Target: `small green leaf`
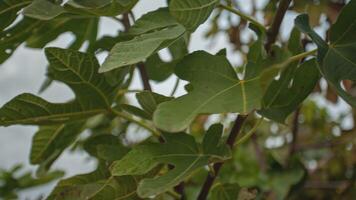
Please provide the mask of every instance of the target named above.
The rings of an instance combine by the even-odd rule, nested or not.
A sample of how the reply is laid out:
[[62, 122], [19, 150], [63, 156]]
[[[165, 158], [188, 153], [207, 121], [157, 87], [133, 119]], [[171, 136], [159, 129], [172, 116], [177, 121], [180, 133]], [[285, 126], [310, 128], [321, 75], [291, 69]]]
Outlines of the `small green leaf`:
[[200, 0], [196, 1], [186, 0], [171, 0], [169, 6], [170, 11], [174, 17], [190, 31], [193, 31], [197, 29], [200, 25], [206, 21], [212, 12], [214, 8], [218, 5], [219, 1], [220, 0]]
[[255, 78], [247, 80], [239, 80], [235, 71], [227, 59], [223, 56], [215, 56], [202, 51], [198, 51], [183, 58], [181, 62], [177, 64], [175, 72], [178, 77], [191, 83], [194, 89], [187, 94], [171, 101], [160, 104], [154, 114], [154, 122], [157, 127], [166, 131], [173, 132], [178, 132], [183, 130], [188, 127], [198, 114], [205, 114], [222, 113], [237, 112], [242, 114], [246, 114], [255, 109], [259, 108], [260, 104], [261, 94], [259, 82], [259, 78]]
[[180, 26], [175, 26], [175, 27], [142, 35], [133, 39], [129, 41], [119, 43], [114, 46], [109, 55], [100, 69], [99, 72], [105, 72], [121, 67], [138, 63], [143, 61], [151, 55], [164, 48], [168, 46], [180, 37], [185, 33], [185, 29]]
[[162, 193], [174, 187], [193, 173], [197, 169], [207, 165], [211, 159], [224, 160], [230, 158], [230, 153], [229, 148], [225, 145], [218, 145], [222, 132], [222, 125], [214, 125], [217, 127], [210, 129], [207, 134], [209, 138], [212, 133], [220, 136], [215, 143], [207, 142], [203, 144], [204, 149], [210, 149], [210, 151], [206, 152], [199, 150], [198, 144], [197, 144], [192, 136], [183, 133], [177, 134], [165, 134], [166, 143], [163, 144], [155, 143], [140, 145], [133, 148], [122, 160], [114, 162], [111, 171], [113, 176], [134, 175], [141, 175], [145, 174], [155, 167], [160, 164], [169, 164], [174, 165], [174, 169], [161, 176], [143, 179], [139, 184], [137, 192], [139, 196], [143, 198], [148, 197]]
[[136, 94], [136, 97], [139, 103], [144, 110], [152, 116], [158, 105], [162, 103], [173, 99], [174, 98], [164, 96], [159, 94], [147, 91], [145, 91]]
[[33, 3], [24, 9], [23, 13], [25, 16], [41, 20], [49, 20], [54, 18], [64, 13], [66, 13], [65, 12], [64, 8], [59, 5], [53, 3], [47, 0], [34, 0]]
[[319, 72], [315, 59], [313, 59], [303, 63], [297, 68], [298, 64], [293, 64], [288, 67], [282, 73], [278, 80], [273, 80], [267, 90], [262, 102], [263, 108], [259, 113], [265, 117], [272, 119], [281, 123], [284, 123], [286, 118], [297, 108], [314, 89], [320, 77]]
[[330, 45], [321, 39], [310, 26], [308, 16], [304, 14], [297, 17], [295, 21], [297, 27], [302, 31], [308, 34], [318, 46], [318, 58], [320, 70], [322, 74], [336, 90], [339, 95], [348, 103], [353, 106], [356, 106], [356, 97], [350, 94], [343, 88], [342, 83], [343, 80], [347, 80], [356, 81], [356, 59], [354, 55], [354, 50], [356, 47], [356, 39], [355, 35], [356, 29], [356, 15], [355, 11], [356, 7], [356, 1], [350, 1], [343, 9], [338, 18], [337, 22], [331, 26], [330, 33]]

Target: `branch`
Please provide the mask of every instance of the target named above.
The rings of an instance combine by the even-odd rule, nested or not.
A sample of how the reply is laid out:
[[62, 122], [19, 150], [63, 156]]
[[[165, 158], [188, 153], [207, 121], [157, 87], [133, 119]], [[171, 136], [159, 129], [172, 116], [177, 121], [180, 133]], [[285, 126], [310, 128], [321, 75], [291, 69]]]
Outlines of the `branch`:
[[299, 128], [299, 119], [300, 111], [300, 107], [295, 111], [294, 116], [292, 128], [292, 139], [289, 150], [289, 158], [293, 155], [296, 150], [297, 143], [297, 139]]
[[280, 29], [280, 27], [286, 12], [292, 0], [281, 0], [279, 4], [278, 8], [274, 17], [271, 27], [267, 32], [267, 40], [265, 45], [265, 49], [269, 52], [273, 43], [275, 43], [276, 40]]
[[[210, 190], [221, 168], [223, 164], [222, 162], [220, 163], [215, 163], [213, 166], [214, 173], [209, 173], [204, 183], [197, 199], [198, 200], [206, 200]], [[241, 129], [243, 124], [248, 116], [249, 115], [238, 115], [234, 123], [234, 125], [232, 129], [226, 142], [227, 145], [232, 149], [234, 145], [236, 139]]]
[[267, 163], [265, 155], [263, 151], [260, 147], [257, 140], [257, 135], [255, 134], [253, 134], [251, 140], [252, 138], [252, 143], [255, 150], [255, 153], [260, 167], [262, 172], [265, 173], [266, 173], [267, 169]]
[[144, 63], [138, 63], [137, 66], [139, 70], [141, 78], [144, 88], [144, 90], [151, 91], [152, 91], [151, 84], [150, 86], [148, 74], [145, 67]]

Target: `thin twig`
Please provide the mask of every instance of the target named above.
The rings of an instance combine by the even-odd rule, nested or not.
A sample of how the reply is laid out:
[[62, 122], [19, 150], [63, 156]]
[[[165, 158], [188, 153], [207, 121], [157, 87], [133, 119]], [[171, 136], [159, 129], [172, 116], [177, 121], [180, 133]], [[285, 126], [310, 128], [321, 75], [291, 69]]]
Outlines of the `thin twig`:
[[219, 7], [228, 11], [237, 15], [241, 17], [241, 19], [248, 21], [259, 27], [260, 29], [266, 31], [266, 30], [265, 26], [252, 17], [236, 9], [226, 5], [220, 4]]
[[292, 157], [292, 156], [296, 150], [297, 141], [299, 128], [299, 119], [300, 111], [300, 107], [295, 111], [294, 116], [292, 128], [292, 139], [289, 150], [289, 158]]
[[151, 84], [150, 86], [148, 74], [145, 68], [145, 67], [144, 63], [138, 63], [137, 66], [139, 70], [143, 86], [144, 86], [144, 90], [151, 91], [152, 91]]
[[[213, 166], [214, 173], [209, 173], [204, 183], [197, 199], [198, 200], [206, 200], [210, 190], [221, 168], [223, 164], [222, 162], [218, 163], [215, 163]], [[227, 145], [232, 149], [236, 139], [241, 129], [243, 124], [248, 116], [246, 115], [238, 115], [235, 121], [232, 129], [226, 142]]]
[[276, 40], [280, 29], [280, 27], [286, 12], [292, 0], [281, 0], [279, 3], [279, 5], [275, 15], [273, 19], [271, 27], [267, 32], [267, 40], [265, 45], [265, 49], [269, 52], [273, 43], [275, 43]]
[[258, 139], [256, 134], [253, 134], [251, 140], [252, 138], [252, 143], [255, 150], [256, 156], [260, 167], [262, 172], [266, 172], [267, 170], [267, 163], [265, 155], [258, 143]]

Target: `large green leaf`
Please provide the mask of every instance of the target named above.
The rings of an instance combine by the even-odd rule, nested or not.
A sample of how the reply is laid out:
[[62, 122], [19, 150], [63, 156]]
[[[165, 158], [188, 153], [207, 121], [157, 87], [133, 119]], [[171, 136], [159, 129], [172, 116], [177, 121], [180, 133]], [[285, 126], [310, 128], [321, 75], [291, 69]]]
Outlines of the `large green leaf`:
[[39, 97], [29, 94], [23, 94], [18, 96], [3, 106], [0, 110], [0, 125], [27, 124], [34, 124], [38, 125], [45, 124], [62, 123], [76, 119], [87, 118], [93, 115], [107, 111], [110, 107], [117, 87], [107, 83], [104, 76], [97, 73], [99, 66], [98, 62], [93, 55], [83, 53], [71, 50], [67, 50], [56, 48], [46, 48], [46, 55], [50, 64], [48, 72], [49, 77], [54, 80], [60, 81], [68, 85], [72, 89], [76, 96], [75, 100], [68, 103], [58, 104], [48, 102]]
[[236, 112], [246, 114], [255, 109], [259, 108], [261, 96], [259, 81], [258, 77], [246, 80], [239, 80], [235, 71], [229, 62], [224, 56], [212, 55], [202, 51], [198, 51], [185, 57], [177, 66], [175, 71], [177, 76], [182, 79], [190, 82], [193, 88], [189, 93], [174, 100], [160, 104], [154, 115], [154, 122], [157, 127], [164, 130], [172, 132], [178, 132], [184, 130], [195, 118], [199, 114], [205, 113], [206, 114]]
[[163, 144], [155, 143], [140, 145], [133, 148], [122, 160], [114, 162], [111, 171], [113, 176], [134, 175], [141, 175], [145, 174], [155, 167], [160, 164], [169, 164], [174, 166], [174, 168], [165, 174], [154, 178], [147, 178], [142, 180], [139, 184], [137, 192], [140, 197], [148, 197], [162, 193], [174, 187], [193, 173], [197, 169], [207, 165], [211, 159], [225, 160], [230, 157], [230, 152], [227, 146], [221, 145], [220, 140], [223, 129], [222, 125], [213, 125], [208, 131], [206, 138], [203, 143], [203, 150], [200, 150], [198, 145], [192, 136], [183, 133], [177, 134], [166, 134], [164, 135], [166, 142]]
[[1, 1], [0, 2], [0, 31], [2, 31], [11, 24], [12, 24], [17, 17], [17, 15], [18, 11], [32, 2], [32, 0], [3, 0]]
[[43, 164], [46, 166], [40, 166], [45, 169], [48, 169], [51, 165], [61, 154], [64, 150], [74, 142], [77, 137], [81, 132], [83, 125], [82, 123], [73, 123], [71, 124], [65, 124], [54, 126], [47, 126], [41, 127], [37, 132], [33, 138], [32, 143], [30, 158], [31, 164]]
[[343, 88], [342, 83], [343, 80], [347, 80], [356, 81], [356, 58], [354, 54], [356, 47], [356, 6], [356, 1], [350, 1], [344, 8], [340, 14], [336, 23], [330, 27], [330, 43], [329, 45], [324, 41], [311, 29], [307, 15], [301, 15], [296, 18], [296, 24], [300, 29], [308, 34], [318, 46], [319, 50], [318, 58], [320, 70], [322, 74], [336, 90], [341, 97], [352, 106], [356, 106], [356, 97], [351, 95]]
[[194, 1], [190, 0], [171, 0], [169, 6], [170, 11], [174, 17], [188, 29], [188, 30], [193, 31], [200, 25], [206, 21], [215, 7], [219, 4], [220, 0], [198, 0]]
[[[184, 35], [186, 31], [184, 27], [176, 23], [169, 14], [170, 13], [162, 9], [147, 14], [140, 18], [132, 28], [129, 32], [128, 35], [133, 37], [133, 39], [117, 43], [113, 48], [100, 69], [100, 72], [104, 72], [112, 70], [121, 67], [134, 64], [143, 61], [153, 54], [164, 48], [169, 46], [172, 44]], [[152, 27], [149, 26], [144, 22], [151, 21]]]

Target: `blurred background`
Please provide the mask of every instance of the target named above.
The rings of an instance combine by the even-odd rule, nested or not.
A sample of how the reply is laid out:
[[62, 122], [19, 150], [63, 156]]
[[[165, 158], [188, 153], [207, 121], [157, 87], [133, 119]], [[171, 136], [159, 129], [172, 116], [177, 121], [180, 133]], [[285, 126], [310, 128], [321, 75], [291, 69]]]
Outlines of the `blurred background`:
[[[342, 189], [348, 185], [343, 182], [347, 177], [354, 176], [355, 172], [349, 170], [355, 166], [355, 159], [351, 152], [355, 152], [353, 144], [355, 139], [352, 135], [354, 127], [354, 112], [346, 103], [336, 97], [325, 81], [321, 80], [319, 86], [316, 90], [301, 108], [298, 118], [301, 124], [299, 128], [301, 142], [297, 149], [303, 157], [306, 168], [313, 173], [320, 168], [323, 179], [308, 183], [310, 187], [321, 187], [321, 189]], [[236, 67], [242, 66], [249, 45], [255, 36], [238, 17], [217, 12], [194, 33], [189, 44], [189, 51], [204, 50], [214, 53], [226, 47], [230, 62]], [[43, 50], [27, 48], [22, 44], [15, 52], [0, 68], [0, 105], [2, 105], [20, 93], [32, 93], [37, 94], [45, 78], [47, 62], [45, 58]], [[29, 154], [33, 135], [37, 129], [36, 127], [22, 126], [0, 127], [0, 169], [9, 170], [17, 164], [23, 164], [22, 171], [35, 171], [36, 167], [29, 165]], [[293, 21], [297, 14], [304, 11], [308, 12], [314, 21], [314, 25], [319, 34], [325, 36], [329, 27], [329, 23], [340, 9], [337, 1], [313, 1], [302, 0], [287, 13], [282, 25], [280, 41], [285, 43], [293, 27]], [[96, 166], [96, 161], [92, 159], [83, 151], [74, 151], [68, 150], [53, 164], [53, 169], [65, 170], [65, 177], [92, 171]], [[292, 135], [290, 128], [279, 124], [266, 122], [260, 127], [261, 136], [258, 141], [262, 147], [272, 152], [276, 152], [290, 142]], [[261, 22], [269, 23], [269, 6], [272, 2], [265, 0], [241, 0], [235, 2], [237, 7], [245, 12], [253, 15]], [[52, 102], [64, 102], [74, 97], [72, 92], [65, 85], [54, 83], [40, 96]], [[138, 18], [145, 13], [167, 5], [165, 0], [140, 0], [133, 10], [134, 15]], [[110, 35], [114, 36], [121, 27], [118, 23], [109, 18], [102, 18], [100, 24], [98, 37], [105, 35]], [[55, 181], [48, 185], [19, 192], [20, 199], [34, 199], [43, 194], [48, 194], [55, 185]], [[169, 95], [176, 79], [173, 75], [165, 81], [160, 83], [152, 82], [154, 92]], [[62, 35], [47, 46], [65, 47], [73, 38], [70, 32]], [[141, 89], [142, 85], [137, 73], [130, 89]], [[213, 122], [218, 120], [220, 116], [213, 116], [208, 119], [204, 119], [203, 127], [207, 127]], [[175, 96], [180, 96], [185, 93], [183, 87], [185, 83], [181, 82]], [[166, 50], [162, 50], [160, 54], [163, 60], [170, 60], [170, 55]], [[107, 53], [103, 53], [98, 56], [101, 63], [106, 58]], [[226, 124], [230, 123], [232, 118], [229, 114], [224, 120]], [[307, 49], [316, 48], [312, 44], [308, 44]], [[274, 153], [274, 159], [279, 158]], [[131, 97], [133, 103], [135, 98]]]

